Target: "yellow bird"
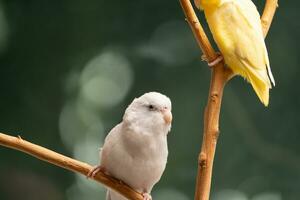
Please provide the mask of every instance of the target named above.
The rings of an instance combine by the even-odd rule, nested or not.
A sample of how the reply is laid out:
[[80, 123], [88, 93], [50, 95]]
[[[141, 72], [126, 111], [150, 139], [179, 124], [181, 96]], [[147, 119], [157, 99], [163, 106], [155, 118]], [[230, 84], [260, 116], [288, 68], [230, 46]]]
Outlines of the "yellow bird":
[[[259, 13], [251, 0], [195, 0], [195, 4], [199, 9], [204, 10], [205, 16], [215, 41], [219, 48], [226, 64], [234, 73], [240, 75], [248, 80], [251, 84], [262, 103], [266, 106], [268, 106], [269, 100], [269, 89], [271, 89], [271, 81], [275, 87], [275, 82], [270, 68], [268, 55], [264, 40]], [[216, 64], [213, 61], [212, 64]]]

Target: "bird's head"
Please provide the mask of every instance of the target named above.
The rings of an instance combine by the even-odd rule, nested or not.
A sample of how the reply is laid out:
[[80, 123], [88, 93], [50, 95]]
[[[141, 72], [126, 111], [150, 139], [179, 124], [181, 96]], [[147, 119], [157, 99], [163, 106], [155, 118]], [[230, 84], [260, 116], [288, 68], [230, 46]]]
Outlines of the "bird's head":
[[201, 10], [205, 10], [207, 8], [218, 7], [221, 3], [224, 0], [194, 0], [194, 2], [197, 8]]
[[131, 104], [127, 108], [123, 117], [123, 122], [129, 125], [130, 128], [134, 128], [137, 131], [141, 131], [146, 132], [150, 134], [161, 133], [161, 132], [166, 133], [170, 131], [172, 119], [171, 108], [171, 103], [170, 99], [166, 96], [157, 92], [150, 92], [146, 93], [138, 98], [135, 98]]

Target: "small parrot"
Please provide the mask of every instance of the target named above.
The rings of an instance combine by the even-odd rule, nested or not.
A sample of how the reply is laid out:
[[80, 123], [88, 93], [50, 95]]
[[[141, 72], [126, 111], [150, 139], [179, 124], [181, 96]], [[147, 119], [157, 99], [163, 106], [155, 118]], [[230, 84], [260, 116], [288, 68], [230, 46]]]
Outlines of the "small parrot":
[[[236, 74], [240, 75], [250, 82], [254, 90], [262, 103], [267, 107], [269, 103], [269, 89], [272, 89], [271, 82], [275, 87], [275, 81], [272, 74], [269, 62], [268, 54], [265, 43], [259, 14], [255, 5], [251, 0], [195, 0], [195, 3], [198, 8], [204, 11], [206, 19], [215, 41], [220, 50], [226, 65]], [[211, 62], [212, 66], [217, 62]], [[215, 61], [221, 61], [219, 59]]]
[[[168, 154], [167, 135], [171, 128], [172, 117], [171, 108], [171, 100], [166, 96], [157, 92], [150, 92], [134, 99], [132, 103], [128, 106], [123, 117], [123, 121], [113, 128], [106, 137], [102, 150], [100, 151], [101, 163], [89, 172], [88, 177], [92, 178], [100, 171], [111, 175], [123, 181], [137, 191], [142, 193], [145, 200], [152, 200], [150, 193], [153, 187], [160, 179], [166, 166]], [[108, 188], [106, 200], [127, 200], [125, 197]]]

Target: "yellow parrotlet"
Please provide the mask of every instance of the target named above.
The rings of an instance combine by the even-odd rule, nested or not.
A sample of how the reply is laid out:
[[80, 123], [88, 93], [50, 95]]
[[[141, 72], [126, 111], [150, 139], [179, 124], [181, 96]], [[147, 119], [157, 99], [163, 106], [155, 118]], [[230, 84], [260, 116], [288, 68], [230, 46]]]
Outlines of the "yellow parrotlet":
[[275, 87], [275, 82], [270, 68], [268, 55], [264, 40], [259, 13], [251, 0], [195, 0], [195, 3], [198, 8], [203, 9], [210, 29], [215, 41], [219, 48], [226, 64], [234, 73], [240, 75], [248, 80], [251, 84], [262, 103], [266, 106], [268, 106], [269, 100], [269, 89], [271, 89], [271, 81]]

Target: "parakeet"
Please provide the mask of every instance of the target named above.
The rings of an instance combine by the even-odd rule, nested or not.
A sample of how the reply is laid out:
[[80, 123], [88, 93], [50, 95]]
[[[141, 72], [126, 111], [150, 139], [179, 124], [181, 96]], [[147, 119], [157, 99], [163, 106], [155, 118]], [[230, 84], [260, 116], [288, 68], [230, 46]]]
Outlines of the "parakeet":
[[252, 86], [262, 103], [266, 106], [268, 106], [269, 100], [269, 89], [271, 89], [271, 82], [275, 87], [275, 82], [271, 70], [269, 62], [268, 54], [265, 43], [261, 25], [260, 16], [255, 6], [251, 0], [194, 0], [197, 7], [204, 10], [205, 16], [215, 41], [223, 56], [226, 65], [236, 74], [240, 75], [250, 82]]
[[[100, 165], [91, 170], [88, 177], [93, 177], [100, 170], [101, 170], [123, 181], [137, 191], [143, 194], [145, 200], [151, 200], [151, 196], [150, 193], [153, 187], [160, 179], [166, 166], [168, 153], [167, 139], [167, 135], [170, 130], [172, 118], [171, 109], [171, 100], [166, 96], [156, 92], [149, 92], [134, 100], [127, 108], [123, 117], [123, 121], [114, 127], [107, 136], [102, 149], [100, 152]], [[126, 200], [126, 198], [112, 190], [108, 189], [107, 193], [106, 200]]]

